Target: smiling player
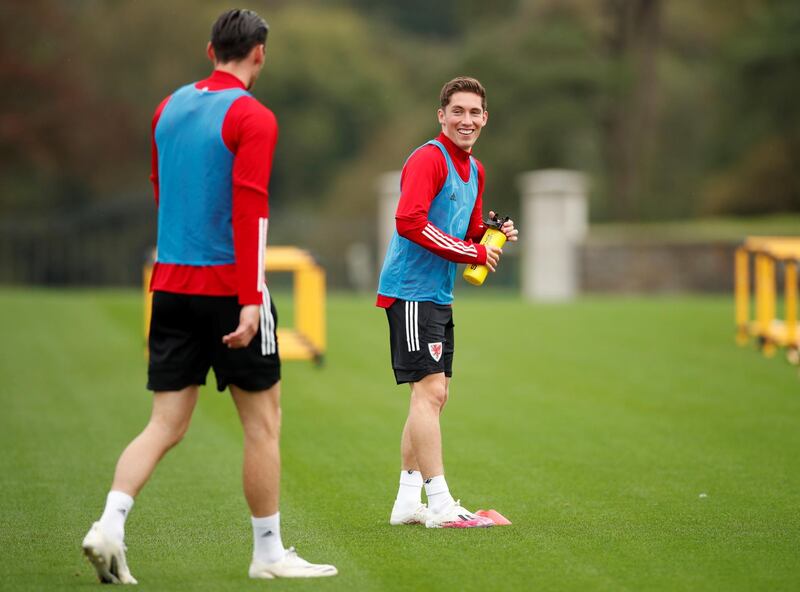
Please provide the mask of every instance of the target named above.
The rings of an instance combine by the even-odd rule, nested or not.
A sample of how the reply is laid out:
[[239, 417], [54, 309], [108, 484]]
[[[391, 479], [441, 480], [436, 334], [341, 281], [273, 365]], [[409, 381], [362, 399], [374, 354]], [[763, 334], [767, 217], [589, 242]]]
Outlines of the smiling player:
[[[475, 78], [458, 77], [445, 84], [440, 93], [440, 107], [437, 113], [441, 129], [439, 136], [414, 151], [405, 164], [401, 176], [401, 195], [396, 214], [396, 228], [388, 248], [379, 282], [377, 306], [386, 309], [389, 324], [392, 364], [397, 384], [409, 383], [411, 387], [410, 410], [402, 433], [400, 486], [390, 517], [391, 525], [424, 523], [428, 528], [462, 528], [491, 526], [493, 521], [470, 512], [451, 496], [444, 475], [439, 417], [448, 397], [454, 348], [451, 302], [457, 263], [485, 265], [494, 272], [502, 251], [494, 246], [477, 244], [486, 228], [482, 221], [483, 167], [470, 153], [488, 119], [485, 90]], [[516, 241], [518, 232], [510, 219], [502, 228], [509, 241]], [[422, 504], [421, 495], [423, 483], [429, 504]]]

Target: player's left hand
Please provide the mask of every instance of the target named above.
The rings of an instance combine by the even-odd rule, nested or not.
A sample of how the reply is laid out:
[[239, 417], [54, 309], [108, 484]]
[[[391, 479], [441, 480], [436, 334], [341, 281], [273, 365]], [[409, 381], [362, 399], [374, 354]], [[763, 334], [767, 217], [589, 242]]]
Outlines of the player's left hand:
[[[514, 221], [509, 219], [502, 225], [501, 229], [506, 236], [509, 242], [513, 242], [518, 240], [518, 230], [514, 228]], [[489, 217], [492, 218], [496, 215], [494, 211], [489, 211]]]
[[260, 319], [260, 309], [259, 305], [244, 305], [240, 312], [240, 321], [237, 329], [233, 332], [223, 336], [222, 340], [230, 349], [235, 349], [247, 347], [256, 334], [258, 330]]

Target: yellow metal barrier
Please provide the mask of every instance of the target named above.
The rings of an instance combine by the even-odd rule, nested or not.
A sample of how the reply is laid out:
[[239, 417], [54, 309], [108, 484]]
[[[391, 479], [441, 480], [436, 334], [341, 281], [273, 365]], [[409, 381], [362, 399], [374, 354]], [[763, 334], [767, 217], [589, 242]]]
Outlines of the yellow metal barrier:
[[317, 263], [308, 251], [294, 247], [275, 247], [266, 249], [265, 266], [267, 272], [293, 272], [294, 328], [278, 328], [278, 340], [281, 359], [312, 360], [321, 365], [326, 347], [326, 326], [325, 309], [326, 289], [324, 269]]
[[[326, 323], [325, 310], [326, 292], [325, 271], [314, 259], [308, 251], [296, 247], [277, 246], [266, 249], [265, 270], [269, 272], [293, 272], [293, 298], [295, 327], [278, 327], [277, 334], [281, 360], [311, 360], [318, 364], [322, 363], [326, 347]], [[152, 308], [152, 296], [149, 290], [150, 279], [152, 274], [152, 263], [148, 263], [144, 268], [143, 277], [144, 301], [144, 325], [145, 343], [147, 342]]]
[[736, 337], [738, 345], [744, 345], [748, 342], [750, 335], [749, 325], [750, 295], [749, 285], [750, 281], [749, 266], [749, 253], [745, 248], [741, 247], [736, 250], [735, 257], [735, 282], [736, 322], [737, 332]]
[[[800, 259], [800, 237], [748, 237], [735, 254], [735, 303], [736, 339], [740, 345], [746, 344], [751, 336], [755, 337], [764, 355], [770, 357], [776, 353], [778, 347], [787, 348], [787, 358], [794, 364], [800, 363], [798, 329], [798, 274], [797, 270]], [[783, 270], [784, 295], [783, 318], [778, 317], [777, 296], [778, 268]], [[750, 296], [752, 287], [755, 297], [753, 320], [750, 316], [751, 307]], [[753, 286], [751, 286], [750, 264], [753, 264]]]
[[784, 270], [785, 274], [785, 299], [784, 304], [785, 310], [786, 342], [792, 344], [793, 354], [789, 354], [789, 359], [794, 363], [798, 362], [796, 354], [798, 345], [798, 337], [797, 314], [797, 297], [798, 293], [797, 260], [786, 261]]

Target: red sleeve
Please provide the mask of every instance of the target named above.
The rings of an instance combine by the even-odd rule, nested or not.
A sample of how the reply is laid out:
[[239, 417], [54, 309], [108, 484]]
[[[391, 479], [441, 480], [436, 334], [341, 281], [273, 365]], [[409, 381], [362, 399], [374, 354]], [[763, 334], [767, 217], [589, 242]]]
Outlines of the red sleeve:
[[428, 214], [431, 203], [443, 186], [448, 173], [446, 161], [436, 146], [424, 146], [416, 151], [408, 160], [401, 174], [401, 194], [396, 214], [396, 227], [399, 235], [427, 249], [437, 255], [455, 263], [473, 263], [484, 264], [486, 260], [486, 250], [484, 246], [460, 239], [444, 232], [428, 221]]
[[166, 105], [171, 97], [171, 95], [163, 100], [158, 106], [154, 114], [151, 125], [151, 172], [150, 179], [153, 185], [154, 193], [154, 197], [157, 207], [159, 203], [158, 162], [157, 146], [155, 139], [155, 130], [159, 119]]
[[222, 133], [225, 144], [234, 153], [233, 174], [233, 200], [232, 209], [234, 250], [236, 262], [236, 276], [238, 300], [243, 305], [262, 303], [262, 286], [264, 282], [263, 255], [266, 244], [267, 227], [269, 211], [268, 200], [268, 186], [271, 173], [273, 154], [277, 140], [278, 128], [274, 114], [252, 97], [246, 96], [235, 101], [231, 106], [223, 123]]
[[484, 187], [484, 183], [485, 175], [483, 165], [475, 158], [478, 171], [478, 192], [475, 204], [465, 236], [467, 240], [471, 240], [475, 242], [480, 242], [486, 229], [486, 225], [483, 223], [482, 202]]

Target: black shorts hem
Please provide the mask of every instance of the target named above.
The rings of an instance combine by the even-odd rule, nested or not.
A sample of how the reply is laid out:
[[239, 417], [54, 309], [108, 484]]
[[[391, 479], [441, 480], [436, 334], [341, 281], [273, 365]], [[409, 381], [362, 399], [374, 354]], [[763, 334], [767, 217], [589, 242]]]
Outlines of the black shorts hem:
[[191, 378], [168, 376], [155, 376], [151, 374], [148, 378], [146, 389], [155, 392], [179, 391], [191, 386], [204, 386], [206, 383], [206, 379]]
[[448, 371], [441, 368], [434, 369], [410, 370], [410, 371], [394, 369], [395, 380], [398, 385], [402, 384], [418, 382], [427, 376], [433, 374], [444, 373], [447, 378], [452, 378], [452, 371]]
[[258, 392], [271, 388], [281, 380], [280, 372], [268, 376], [264, 376], [240, 378], [232, 377], [234, 378], [217, 378], [217, 390], [221, 392], [225, 391], [228, 387], [232, 385], [249, 392]]

